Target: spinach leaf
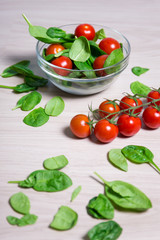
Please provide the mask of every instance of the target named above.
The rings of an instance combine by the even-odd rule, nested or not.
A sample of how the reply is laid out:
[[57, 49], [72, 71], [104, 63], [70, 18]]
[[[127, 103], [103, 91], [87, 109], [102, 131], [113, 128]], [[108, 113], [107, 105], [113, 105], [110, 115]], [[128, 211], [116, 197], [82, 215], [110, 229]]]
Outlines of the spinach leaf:
[[26, 84], [32, 87], [41, 87], [45, 86], [48, 82], [48, 80], [42, 77], [35, 75], [31, 76], [25, 76], [24, 80]]
[[51, 228], [58, 230], [62, 230], [62, 231], [71, 229], [72, 228], [76, 225], [78, 219], [78, 215], [75, 211], [70, 208], [66, 206], [61, 206], [58, 211], [54, 217], [53, 221], [52, 222], [50, 225]]
[[61, 156], [58, 156], [46, 159], [43, 163], [44, 168], [48, 169], [49, 170], [58, 170], [63, 168], [68, 164], [68, 160], [67, 159], [64, 155], [59, 155]]
[[132, 162], [139, 164], [144, 163], [149, 163], [155, 167], [156, 167], [157, 170], [160, 171], [160, 169], [153, 161], [154, 156], [152, 152], [147, 148], [143, 146], [131, 145], [129, 145], [125, 147], [122, 150], [122, 152], [126, 158]]
[[104, 195], [102, 194], [100, 194], [96, 197], [95, 197], [89, 201], [89, 202], [87, 206], [87, 210], [89, 214], [95, 218], [102, 219], [112, 219], [114, 216], [114, 208], [111, 203], [109, 199]]
[[10, 204], [13, 209], [17, 212], [23, 214], [28, 214], [30, 210], [30, 203], [29, 199], [26, 195], [21, 192], [20, 192], [18, 193], [17, 193], [11, 196], [10, 200], [9, 201]]
[[114, 205], [122, 209], [130, 210], [131, 211], [135, 211], [139, 212], [144, 211], [152, 207], [152, 204], [149, 198], [140, 190], [134, 186], [126, 182], [120, 181], [116, 181], [108, 182], [102, 178], [99, 174], [95, 173], [104, 183], [105, 185], [105, 193], [108, 198], [114, 203]]
[[67, 34], [63, 37], [66, 41], [71, 42], [73, 42], [75, 39], [75, 35], [73, 34], [69, 34], [71, 33]]
[[100, 40], [106, 38], [106, 35], [104, 29], [99, 29], [101, 30], [97, 31], [93, 40], [94, 41], [96, 42], [99, 38]]
[[24, 66], [27, 67], [30, 63], [30, 61], [26, 60], [22, 60], [24, 61], [21, 61], [15, 64], [8, 67], [2, 72], [1, 76], [4, 78], [6, 78], [14, 76], [18, 74], [15, 70], [12, 69], [12, 67], [16, 65], [20, 66]]
[[70, 49], [73, 43], [71, 42], [67, 42], [62, 44], [63, 45], [65, 49]]
[[[81, 62], [75, 61], [74, 63], [76, 67], [80, 70], [87, 70], [82, 73], [88, 78], [96, 78], [96, 75], [92, 67], [86, 62]], [[89, 70], [91, 71], [88, 71]]]
[[34, 74], [28, 67], [21, 65], [14, 65], [10, 68], [12, 69], [18, 73], [19, 74], [25, 76], [33, 76]]
[[0, 88], [12, 89], [16, 92], [20, 93], [27, 92], [31, 91], [36, 90], [36, 87], [32, 87], [24, 83], [23, 83], [21, 84], [20, 84], [16, 86], [10, 86], [0, 85]]
[[43, 125], [49, 120], [49, 116], [45, 113], [45, 110], [41, 107], [38, 108], [30, 112], [23, 120], [23, 122], [27, 125], [34, 127], [38, 127]]
[[60, 115], [63, 111], [65, 106], [64, 102], [62, 98], [58, 96], [57, 96], [53, 98], [46, 104], [45, 109], [45, 113], [50, 116], [56, 116]]
[[59, 28], [54, 27], [50, 27], [47, 31], [46, 34], [51, 38], [63, 38], [66, 34], [67, 33], [63, 30]]
[[72, 60], [81, 62], [85, 62], [90, 56], [90, 47], [89, 42], [86, 37], [82, 36], [78, 38], [73, 42], [73, 43], [69, 52], [69, 58]]
[[108, 158], [111, 163], [115, 166], [122, 170], [127, 172], [128, 170], [128, 164], [126, 159], [123, 154], [122, 155], [121, 149], [111, 149], [108, 154]]
[[14, 110], [18, 108], [22, 108], [20, 109], [24, 111], [29, 111], [33, 109], [36, 105], [40, 103], [42, 97], [41, 94], [35, 91], [32, 92], [26, 95], [19, 99], [19, 100], [16, 105], [12, 110]]
[[64, 55], [69, 53], [69, 49], [65, 49], [55, 54], [50, 54], [46, 56], [45, 53], [45, 49], [44, 49], [42, 54], [43, 58], [47, 61], [51, 61], [52, 60], [56, 57], [58, 57], [62, 55], [64, 56]]
[[121, 235], [122, 229], [119, 224], [114, 221], [106, 221], [108, 222], [103, 222], [96, 225], [88, 232], [88, 236], [90, 240], [114, 240], [119, 239], [117, 238]]
[[89, 59], [90, 59], [93, 65], [94, 60], [99, 56], [103, 55], [107, 55], [106, 52], [105, 52], [99, 48], [99, 46], [93, 41], [89, 41], [91, 51], [91, 55]]
[[131, 69], [133, 74], [136, 74], [134, 75], [139, 76], [144, 73], [148, 71], [149, 69], [148, 68], [144, 68], [136, 66], [137, 67], [134, 67]]
[[145, 85], [138, 81], [135, 81], [130, 84], [130, 88], [133, 94], [138, 94], [142, 95], [147, 96], [148, 94], [151, 90], [151, 88], [146, 85]]
[[36, 215], [32, 214], [27, 214], [25, 215], [21, 218], [20, 219], [12, 216], [8, 216], [7, 219], [7, 221], [12, 225], [22, 226], [31, 225], [35, 223], [37, 221], [38, 217]]
[[79, 186], [72, 192], [71, 198], [71, 202], [77, 197], [80, 192], [82, 188], [83, 187]]
[[[124, 56], [121, 48], [117, 49], [116, 49], [112, 51], [110, 55], [109, 55], [105, 61], [104, 66], [104, 68], [107, 67], [114, 65], [118, 63], [124, 59]], [[114, 67], [110, 69], [106, 69], [106, 73], [109, 74], [110, 74], [119, 70], [120, 68], [119, 64], [118, 66], [114, 66]]]
[[22, 181], [9, 181], [9, 183], [18, 183], [19, 187], [30, 188], [32, 187], [34, 190], [39, 191], [50, 192], [54, 192], [61, 191], [71, 186], [72, 184], [72, 180], [64, 173], [57, 170], [38, 170], [31, 173], [26, 180]]

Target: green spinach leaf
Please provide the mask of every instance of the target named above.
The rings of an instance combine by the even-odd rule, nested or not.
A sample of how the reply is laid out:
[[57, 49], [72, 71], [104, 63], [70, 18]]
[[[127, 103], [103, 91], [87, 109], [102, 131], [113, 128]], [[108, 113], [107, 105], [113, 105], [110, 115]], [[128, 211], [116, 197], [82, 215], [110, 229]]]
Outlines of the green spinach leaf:
[[89, 202], [87, 206], [87, 210], [89, 214], [95, 218], [102, 219], [112, 219], [114, 216], [114, 208], [111, 203], [109, 199], [104, 195], [102, 194], [100, 194], [96, 197], [95, 197], [89, 201]]
[[105, 52], [99, 48], [99, 46], [93, 41], [89, 41], [91, 51], [91, 55], [90, 58], [89, 58], [93, 65], [94, 60], [98, 57], [102, 55], [107, 55], [106, 52]]
[[78, 219], [78, 215], [75, 211], [70, 208], [66, 206], [61, 206], [58, 211], [54, 217], [54, 218], [51, 224], [50, 225], [51, 228], [58, 230], [65, 231], [63, 230], [68, 230], [72, 228], [76, 225]]
[[0, 85], [0, 88], [12, 89], [16, 92], [20, 93], [32, 91], [36, 90], [36, 87], [32, 87], [24, 83], [20, 84], [16, 86], [10, 86]]
[[25, 215], [21, 218], [20, 219], [12, 216], [8, 216], [7, 219], [7, 221], [12, 225], [22, 226], [31, 225], [35, 223], [37, 221], [38, 217], [36, 215], [32, 214], [27, 214]]
[[71, 202], [74, 201], [74, 200], [79, 194], [82, 188], [83, 187], [79, 186], [72, 192], [71, 198]]
[[58, 96], [57, 96], [53, 98], [46, 104], [45, 109], [45, 113], [50, 116], [56, 116], [60, 115], [63, 111], [64, 110], [65, 104], [62, 98]]
[[26, 195], [21, 192], [20, 192], [18, 193], [17, 193], [11, 196], [10, 200], [9, 201], [10, 204], [13, 209], [17, 212], [23, 214], [28, 214], [30, 210], [30, 203], [29, 199]]
[[69, 52], [69, 58], [75, 61], [84, 62], [86, 62], [88, 58], [89, 58], [91, 53], [90, 52], [90, 48], [89, 41], [84, 36], [80, 36], [82, 37], [77, 38], [73, 43]]
[[22, 61], [21, 61], [15, 64], [8, 67], [2, 72], [1, 76], [4, 78], [6, 78], [14, 76], [18, 74], [17, 71], [13, 70], [13, 68], [11, 67], [19, 65], [17, 66], [20, 66], [29, 67], [27, 66], [31, 63], [30, 62], [29, 60], [24, 60]]
[[[124, 56], [121, 48], [113, 50], [109, 56], [107, 58], [104, 64], [104, 68], [107, 67], [109, 67], [118, 63], [124, 59]], [[106, 68], [106, 73], [109, 74], [114, 73], [112, 72], [117, 72], [120, 68], [119, 64], [118, 66], [114, 66], [113, 68], [107, 69]]]
[[45, 110], [41, 107], [36, 109], [35, 109], [28, 114], [23, 120], [23, 122], [27, 125], [34, 127], [38, 127], [44, 125], [47, 121], [48, 123], [49, 117], [45, 112]]
[[99, 38], [101, 40], [107, 37], [106, 36], [104, 29], [99, 29], [101, 30], [97, 31], [93, 40], [94, 41], [96, 42]]
[[111, 149], [108, 154], [108, 158], [111, 163], [115, 166], [122, 170], [127, 172], [128, 170], [128, 165], [127, 160], [124, 156], [121, 151], [121, 149]]
[[133, 94], [138, 94], [142, 95], [147, 96], [148, 94], [151, 90], [151, 88], [146, 85], [145, 85], [138, 81], [135, 81], [130, 84], [130, 88]]
[[149, 69], [148, 68], [144, 68], [136, 66], [137, 67], [134, 67], [131, 69], [133, 74], [136, 74], [134, 75], [139, 76], [144, 73], [148, 71]]
[[88, 236], [90, 240], [114, 240], [119, 239], [117, 238], [121, 235], [122, 229], [119, 224], [114, 221], [106, 221], [108, 222], [103, 222], [96, 225], [88, 232]]
[[[84, 70], [83, 74], [88, 78], [96, 78], [96, 76], [95, 72], [91, 66], [86, 62], [81, 62], [75, 61], [74, 63], [76, 67], [80, 70]], [[91, 71], [88, 71], [89, 70]]]
[[67, 159], [64, 155], [59, 155], [61, 156], [58, 156], [46, 159], [43, 163], [43, 165], [46, 169], [51, 170], [58, 170], [63, 168], [68, 164], [68, 160]]
[[25, 76], [24, 80], [26, 84], [32, 87], [41, 87], [45, 86], [48, 82], [48, 80], [42, 77], [35, 75], [31, 76]]
[[47, 30], [46, 34], [51, 38], [61, 38], [65, 37], [66, 33], [65, 31], [59, 28], [53, 27], [51, 27]]

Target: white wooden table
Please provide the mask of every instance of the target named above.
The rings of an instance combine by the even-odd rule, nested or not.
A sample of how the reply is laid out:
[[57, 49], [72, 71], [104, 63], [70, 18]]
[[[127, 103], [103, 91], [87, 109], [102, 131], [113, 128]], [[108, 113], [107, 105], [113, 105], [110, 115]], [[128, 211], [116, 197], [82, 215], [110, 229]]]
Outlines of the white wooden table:
[[[0, 73], [8, 66], [26, 58], [31, 61], [31, 67], [35, 73], [44, 76], [42, 72], [37, 65], [35, 50], [36, 40], [29, 35], [27, 26], [20, 14], [25, 13], [33, 24], [47, 27], [73, 23], [94, 23], [108, 26], [116, 29], [123, 33], [129, 40], [132, 48], [129, 65], [116, 82], [108, 89], [96, 95], [82, 97], [70, 95], [59, 90], [51, 84], [39, 90], [43, 97], [39, 106], [44, 106], [53, 96], [62, 96], [65, 102], [65, 110], [58, 118], [50, 118], [48, 123], [39, 128], [33, 128], [24, 124], [22, 120], [27, 113], [19, 109], [12, 111], [18, 99], [25, 94], [16, 94], [6, 89], [0, 89], [0, 197], [0, 238], [4, 240], [61, 240], [65, 239], [74, 240], [87, 239], [86, 235], [89, 229], [101, 221], [91, 218], [86, 211], [86, 205], [91, 198], [103, 192], [103, 186], [93, 179], [93, 172], [96, 171], [109, 181], [116, 180], [121, 180], [129, 182], [140, 188], [152, 200], [153, 208], [143, 213], [136, 213], [115, 211], [115, 220], [122, 226], [123, 232], [119, 239], [128, 240], [160, 240], [160, 176], [153, 168], [146, 164], [140, 165], [129, 163], [129, 169], [127, 173], [121, 171], [113, 167], [108, 161], [106, 156], [108, 151], [113, 148], [121, 148], [129, 144], [143, 145], [151, 149], [155, 156], [155, 162], [160, 166], [160, 147], [159, 140], [160, 134], [159, 130], [148, 130], [143, 127], [138, 134], [130, 138], [119, 137], [109, 144], [100, 144], [89, 139], [80, 140], [72, 136], [69, 129], [69, 124], [72, 117], [79, 113], [88, 114], [88, 104], [92, 104], [96, 109], [104, 98], [114, 99], [123, 97], [123, 92], [130, 92], [129, 87], [131, 82], [138, 80], [145, 84], [155, 88], [159, 88], [160, 62], [160, 4], [158, 0], [110, 1], [103, 0], [81, 1], [68, 0], [54, 1], [41, 0], [37, 1], [32, 0], [0, 0]], [[54, 193], [37, 192], [32, 189], [21, 189], [15, 184], [8, 184], [8, 180], [24, 180], [32, 171], [43, 168], [42, 164], [45, 158], [65, 154], [69, 161], [69, 165], [62, 170], [73, 179], [73, 186], [62, 192]], [[31, 200], [31, 212], [39, 216], [36, 224], [24, 227], [10, 226], [6, 220], [6, 216], [10, 215], [19, 216], [19, 214], [14, 212], [9, 205], [8, 201], [11, 195], [20, 191], [24, 192]], [[58, 209], [62, 205], [67, 205], [74, 209], [79, 215], [78, 223], [73, 229], [63, 232], [54, 231], [48, 227]], [[131, 73], [132, 66], [141, 66], [151, 69], [145, 74], [137, 77]], [[17, 85], [23, 81], [17, 76], [8, 79], [0, 78], [0, 84]], [[71, 193], [78, 185], [82, 185], [82, 191], [74, 202], [70, 203]]]

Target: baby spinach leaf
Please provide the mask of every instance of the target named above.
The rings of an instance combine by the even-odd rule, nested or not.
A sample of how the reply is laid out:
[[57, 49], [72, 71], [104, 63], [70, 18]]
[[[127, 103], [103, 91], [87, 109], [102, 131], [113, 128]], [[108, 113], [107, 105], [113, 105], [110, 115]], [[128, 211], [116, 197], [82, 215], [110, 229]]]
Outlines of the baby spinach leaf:
[[145, 85], [138, 81], [135, 81], [130, 84], [130, 88], [133, 94], [138, 94], [142, 95], [147, 96], [148, 94], [151, 90], [151, 88], [146, 85]]
[[137, 67], [134, 67], [131, 69], [133, 74], [136, 74], [134, 75], [139, 76], [144, 73], [148, 71], [149, 69], [148, 68], [144, 68], [136, 66]]
[[82, 36], [78, 38], [73, 42], [73, 43], [69, 52], [69, 58], [75, 61], [84, 62], [90, 57], [90, 47], [89, 42], [86, 37]]
[[122, 150], [122, 152], [126, 158], [132, 162], [139, 164], [144, 163], [149, 163], [153, 165], [159, 172], [160, 170], [160, 169], [153, 161], [154, 156], [152, 152], [147, 148], [143, 146], [131, 145], [129, 145], [125, 147]]
[[54, 27], [50, 27], [47, 31], [46, 34], [51, 38], [63, 38], [66, 34], [67, 33], [63, 30], [59, 28]]
[[96, 197], [95, 197], [89, 201], [88, 205], [87, 206], [87, 210], [89, 214], [95, 218], [102, 219], [112, 219], [114, 216], [114, 208], [109, 200], [105, 195], [101, 194], [100, 194]]
[[43, 163], [44, 167], [45, 168], [49, 170], [57, 170], [61, 169], [67, 165], [68, 164], [68, 160], [67, 159], [64, 155], [59, 155], [61, 156], [58, 156], [46, 159]]
[[18, 65], [14, 65], [10, 68], [12, 69], [17, 72], [17, 73], [22, 75], [25, 76], [33, 76], [34, 74], [28, 67], [21, 65], [16, 64]]
[[[86, 62], [81, 62], [75, 61], [74, 63], [76, 67], [80, 70], [84, 70], [83, 74], [88, 78], [96, 78], [96, 75], [92, 67]], [[88, 71], [89, 70], [91, 71]]]
[[27, 92], [31, 91], [36, 90], [36, 87], [32, 87], [24, 83], [23, 83], [21, 84], [20, 84], [16, 86], [10, 86], [0, 85], [0, 88], [12, 89], [16, 92], [20, 93]]
[[24, 80], [26, 84], [32, 87], [41, 87], [45, 86], [48, 82], [48, 80], [42, 77], [35, 75], [31, 76], [25, 76]]
[[68, 230], [72, 228], [76, 225], [78, 219], [78, 215], [75, 211], [70, 208], [66, 206], [61, 206], [58, 211], [54, 217], [54, 218], [51, 224], [50, 225], [51, 228], [58, 230], [65, 231], [63, 230]]
[[13, 209], [17, 212], [23, 214], [28, 214], [30, 210], [30, 203], [29, 199], [26, 195], [21, 192], [20, 192], [18, 193], [17, 193], [11, 196], [10, 200], [9, 201], [10, 204]]
[[[116, 49], [112, 51], [110, 55], [109, 55], [105, 61], [104, 66], [104, 68], [107, 67], [114, 65], [118, 63], [124, 59], [124, 56], [121, 48], [117, 49]], [[110, 69], [106, 69], [106, 73], [109, 74], [110, 74], [119, 70], [120, 68], [119, 64], [118, 66], [116, 66]]]
[[8, 216], [7, 219], [7, 221], [12, 225], [22, 226], [31, 225], [35, 223], [37, 221], [38, 217], [36, 215], [32, 214], [27, 214], [25, 215], [21, 218], [20, 219], [12, 216]]
[[18, 74], [17, 71], [13, 70], [12, 67], [18, 65], [19, 66], [23, 66], [27, 67], [30, 63], [30, 61], [26, 60], [22, 60], [24, 61], [21, 61], [15, 64], [8, 67], [2, 72], [1, 76], [4, 78], [6, 78], [14, 76]]
[[117, 238], [121, 235], [122, 229], [119, 224], [114, 221], [106, 221], [108, 222], [103, 222], [96, 225], [88, 232], [88, 236], [90, 240], [114, 240], [119, 239]]
[[79, 186], [72, 192], [71, 198], [71, 202], [77, 197], [80, 192], [82, 188], [83, 187]]
[[99, 48], [99, 46], [93, 41], [89, 41], [91, 51], [91, 55], [89, 59], [90, 59], [93, 65], [94, 60], [99, 56], [103, 55], [107, 55], [106, 52], [105, 52]]
[[99, 29], [101, 30], [97, 31], [93, 40], [94, 41], [96, 42], [99, 38], [100, 40], [106, 38], [106, 35], [104, 29]]
[[22, 108], [20, 109], [24, 111], [29, 111], [33, 109], [36, 105], [40, 103], [42, 97], [41, 94], [35, 91], [32, 92], [26, 95], [19, 99], [19, 100], [16, 105], [12, 110], [14, 110], [18, 108]]
[[139, 212], [144, 211], [152, 207], [152, 204], [149, 198], [140, 190], [134, 186], [126, 182], [120, 181], [116, 181], [108, 182], [102, 178], [99, 174], [95, 173], [104, 183], [105, 185], [105, 193], [108, 198], [114, 203], [114, 205], [122, 209], [130, 210], [131, 211], [135, 211]]
[[38, 127], [44, 125], [47, 121], [48, 123], [49, 117], [45, 112], [45, 110], [41, 107], [38, 108], [30, 112], [23, 120], [23, 122], [27, 125], [34, 127]]
[[45, 109], [45, 113], [50, 116], [56, 116], [60, 115], [63, 111], [65, 106], [64, 102], [62, 98], [58, 96], [57, 96], [53, 98], [46, 104]]
[[128, 165], [127, 160], [124, 156], [121, 151], [121, 149], [111, 149], [108, 154], [108, 158], [111, 163], [115, 166], [122, 170], [127, 172], [128, 170]]
[[69, 34], [71, 33], [67, 34], [62, 38], [69, 42], [73, 42], [75, 39], [75, 35], [73, 34]]
[[64, 173], [57, 170], [39, 170], [32, 172], [27, 178], [27, 179], [23, 181], [9, 181], [9, 183], [18, 183], [19, 187], [29, 188], [33, 187], [32, 188], [37, 191], [51, 192], [55, 192], [64, 190], [72, 185], [72, 180]]
[[70, 49], [73, 43], [71, 42], [67, 42], [62, 44], [63, 45], [65, 49]]

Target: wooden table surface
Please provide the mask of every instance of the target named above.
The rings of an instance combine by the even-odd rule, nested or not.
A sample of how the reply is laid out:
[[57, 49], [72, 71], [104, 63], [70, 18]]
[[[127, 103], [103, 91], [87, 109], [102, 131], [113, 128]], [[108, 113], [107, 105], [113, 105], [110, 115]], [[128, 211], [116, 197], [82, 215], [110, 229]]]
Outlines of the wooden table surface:
[[[103, 221], [94, 219], [87, 214], [86, 207], [89, 200], [103, 191], [103, 186], [95, 180], [93, 172], [96, 171], [109, 181], [116, 180], [121, 180], [129, 182], [140, 188], [152, 200], [153, 208], [143, 213], [121, 212], [116, 209], [114, 219], [122, 226], [123, 232], [119, 239], [124, 240], [160, 240], [160, 193], [159, 174], [147, 164], [137, 165], [129, 162], [129, 169], [127, 173], [114, 168], [107, 160], [107, 152], [113, 148], [122, 148], [129, 144], [143, 145], [149, 148], [155, 155], [154, 161], [160, 166], [160, 130], [149, 130], [143, 127], [138, 134], [130, 138], [117, 137], [111, 144], [101, 144], [91, 138], [83, 139], [76, 139], [69, 130], [69, 124], [72, 117], [79, 113], [88, 114], [88, 105], [92, 103], [95, 109], [105, 99], [122, 98], [124, 92], [130, 92], [130, 83], [137, 80], [151, 87], [159, 88], [160, 62], [160, 0], [137, 0], [131, 1], [123, 0], [119, 1], [95, 0], [90, 1], [84, 0], [78, 1], [70, 0], [66, 1], [32, 0], [0, 0], [0, 72], [10, 65], [22, 60], [27, 59], [31, 61], [31, 69], [39, 75], [44, 76], [37, 64], [35, 49], [36, 40], [29, 35], [27, 26], [21, 15], [25, 13], [33, 24], [47, 27], [73, 23], [94, 23], [108, 26], [116, 29], [124, 34], [131, 43], [131, 52], [129, 65], [112, 86], [101, 93], [90, 96], [74, 96], [63, 92], [50, 84], [38, 90], [42, 95], [42, 101], [38, 106], [44, 107], [48, 100], [56, 96], [61, 96], [65, 102], [65, 110], [59, 117], [50, 117], [49, 122], [38, 128], [29, 127], [22, 122], [27, 113], [19, 109], [12, 111], [18, 99], [26, 93], [17, 94], [8, 89], [0, 89], [0, 188], [0, 216], [0, 238], [4, 240], [65, 240], [87, 240], [86, 233], [95, 225]], [[32, 189], [21, 189], [15, 184], [8, 184], [8, 180], [24, 180], [33, 170], [43, 169], [43, 162], [46, 158], [65, 154], [69, 161], [69, 165], [62, 170], [73, 179], [73, 185], [65, 191], [54, 193], [37, 192]], [[24, 192], [31, 200], [31, 212], [39, 216], [36, 224], [24, 227], [10, 226], [6, 220], [7, 215], [21, 216], [12, 210], [8, 202], [11, 195], [20, 191]], [[49, 225], [58, 209], [62, 205], [67, 205], [74, 209], [79, 215], [78, 223], [74, 228], [68, 231], [60, 232], [50, 229]], [[11, 78], [0, 78], [0, 83], [12, 86], [22, 82], [21, 78], [15, 76]], [[148, 72], [138, 77], [132, 74], [131, 69], [134, 65], [150, 68]], [[82, 191], [74, 202], [70, 202], [71, 193], [78, 185], [82, 185]]]

